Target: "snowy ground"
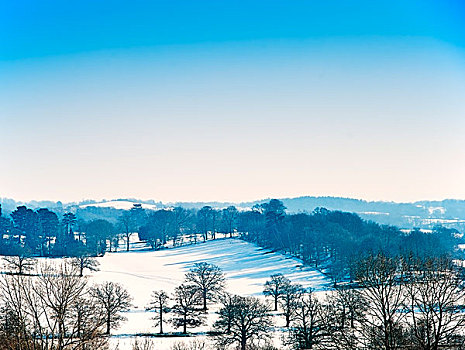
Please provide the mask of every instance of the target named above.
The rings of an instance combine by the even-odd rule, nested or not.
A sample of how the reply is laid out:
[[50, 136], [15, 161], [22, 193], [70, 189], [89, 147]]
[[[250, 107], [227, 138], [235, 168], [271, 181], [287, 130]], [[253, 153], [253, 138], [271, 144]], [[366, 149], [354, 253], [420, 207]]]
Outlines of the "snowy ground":
[[[133, 306], [129, 312], [125, 314], [128, 320], [122, 324], [120, 328], [113, 332], [112, 345], [118, 344], [119, 350], [130, 349], [134, 334], [147, 333], [156, 333], [158, 329], [154, 327], [151, 319], [152, 313], [144, 311], [149, 302], [152, 291], [162, 289], [171, 294], [176, 286], [182, 283], [185, 274], [196, 262], [207, 262], [217, 265], [222, 268], [225, 273], [227, 281], [227, 291], [233, 294], [258, 296], [262, 298], [263, 285], [271, 274], [281, 273], [293, 281], [301, 284], [306, 287], [311, 287], [318, 291], [324, 290], [329, 283], [325, 276], [313, 269], [304, 267], [298, 259], [287, 257], [281, 254], [259, 248], [252, 244], [236, 239], [223, 239], [157, 251], [141, 251], [108, 253], [103, 257], [98, 259], [100, 263], [100, 271], [92, 274], [90, 278], [90, 283], [99, 283], [105, 281], [111, 281], [121, 283], [127, 289], [134, 299]], [[171, 338], [153, 338], [157, 349], [169, 349], [172, 344], [181, 339]], [[208, 331], [215, 317], [215, 307], [211, 307], [208, 325], [190, 331], [197, 333]], [[282, 326], [283, 319], [276, 317], [276, 326]], [[167, 323], [165, 331], [173, 331]]]
[[[107, 201], [82, 205], [79, 208], [94, 207], [113, 208], [123, 210], [130, 210], [133, 206], [135, 203], [139, 203], [141, 202], [136, 202], [124, 200], [116, 200], [112, 201]], [[158, 209], [156, 205], [151, 204], [141, 203], [143, 209], [155, 210]]]

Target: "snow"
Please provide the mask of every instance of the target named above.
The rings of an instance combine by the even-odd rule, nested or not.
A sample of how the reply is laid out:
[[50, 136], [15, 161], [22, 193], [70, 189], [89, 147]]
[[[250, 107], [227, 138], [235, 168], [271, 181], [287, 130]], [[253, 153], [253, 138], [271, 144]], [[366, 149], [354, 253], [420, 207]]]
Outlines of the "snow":
[[465, 221], [465, 220], [461, 219], [444, 219], [436, 218], [433, 218], [429, 219], [424, 219], [423, 222], [429, 224], [449, 224], [460, 223], [464, 223]]
[[129, 201], [125, 200], [117, 200], [113, 201], [108, 201], [97, 203], [93, 203], [79, 206], [81, 207], [79, 208], [94, 207], [106, 207], [124, 210], [128, 210], [132, 208], [134, 204], [138, 203], [142, 205], [142, 208], [151, 210], [155, 210], [158, 209], [156, 205]]
[[364, 211], [366, 212], [358, 212], [358, 214], [371, 215], [381, 215], [388, 216], [391, 214], [386, 212], [369, 211]]
[[447, 210], [443, 207], [437, 206], [439, 207], [429, 207], [427, 208], [430, 215], [437, 214], [444, 215], [446, 211]]
[[[225, 238], [225, 235], [218, 234], [219, 239], [155, 251], [149, 249], [145, 242], [139, 242], [137, 235], [132, 235], [130, 244], [132, 251], [125, 251], [106, 253], [105, 256], [96, 258], [100, 264], [98, 272], [85, 272], [90, 285], [110, 281], [122, 284], [133, 298], [132, 305], [129, 311], [124, 313], [127, 321], [122, 322], [120, 328], [113, 330], [110, 345], [110, 350], [131, 350], [134, 339], [144, 340], [141, 334], [157, 334], [159, 329], [153, 325], [153, 312], [144, 310], [149, 303], [152, 290], [163, 290], [171, 295], [176, 287], [183, 282], [185, 274], [195, 263], [206, 262], [217, 265], [224, 271], [226, 278], [226, 290], [230, 293], [245, 296], [256, 296], [271, 305], [271, 301], [262, 295], [263, 286], [272, 274], [281, 273], [292, 281], [314, 289], [321, 296], [329, 289], [330, 282], [322, 273], [312, 268], [305, 267], [299, 259], [284, 255], [235, 238]], [[192, 337], [151, 337], [156, 350], [169, 350], [173, 344], [180, 342], [189, 342], [195, 340], [212, 341], [205, 333], [210, 330], [217, 316], [218, 305], [210, 305], [206, 324], [190, 330]], [[277, 314], [274, 318], [275, 329], [274, 340], [279, 348], [280, 338], [285, 319]], [[38, 258], [40, 264], [44, 263], [59, 264], [63, 259]], [[168, 323], [164, 323], [164, 332], [179, 332]], [[122, 240], [119, 247], [125, 246]]]
[[[152, 291], [161, 289], [170, 294], [174, 291], [175, 287], [181, 284], [187, 271], [197, 262], [206, 262], [217, 265], [225, 272], [226, 280], [226, 290], [233, 294], [257, 296], [265, 300], [262, 294], [263, 284], [272, 274], [281, 273], [294, 282], [299, 283], [306, 287], [311, 287], [318, 291], [324, 291], [330, 282], [320, 271], [303, 266], [300, 260], [261, 248], [247, 242], [237, 239], [220, 239], [202, 243], [156, 251], [138, 250], [138, 251], [107, 253], [104, 257], [98, 258], [101, 270], [90, 275], [90, 283], [100, 283], [106, 281], [121, 283], [129, 292], [133, 298], [133, 305], [130, 311], [124, 315], [128, 320], [120, 325], [122, 326], [113, 332], [112, 345], [119, 344], [119, 350], [129, 349], [132, 342], [132, 336], [142, 333], [158, 333], [158, 328], [153, 326], [152, 313], [144, 310], [149, 302]], [[153, 338], [157, 349], [169, 349], [172, 344], [180, 340], [179, 338]], [[208, 318], [208, 324], [191, 330], [195, 333], [208, 331], [216, 316], [215, 311], [218, 307], [212, 306]], [[167, 332], [174, 331], [168, 323], [164, 327]], [[282, 321], [280, 317], [278, 323]]]

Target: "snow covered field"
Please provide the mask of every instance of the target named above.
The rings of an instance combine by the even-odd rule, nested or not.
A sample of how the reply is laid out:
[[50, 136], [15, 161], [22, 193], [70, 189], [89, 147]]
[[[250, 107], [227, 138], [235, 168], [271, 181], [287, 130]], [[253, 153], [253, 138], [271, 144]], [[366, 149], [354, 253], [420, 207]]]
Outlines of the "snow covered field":
[[[144, 250], [125, 252], [108, 253], [103, 257], [98, 259], [100, 263], [100, 271], [92, 274], [90, 278], [90, 283], [99, 283], [105, 281], [111, 281], [121, 283], [127, 289], [134, 299], [133, 306], [129, 312], [125, 314], [128, 319], [119, 329], [113, 332], [112, 345], [119, 345], [119, 350], [129, 349], [135, 334], [146, 333], [156, 333], [158, 329], [153, 326], [152, 313], [144, 311], [149, 302], [152, 291], [162, 289], [171, 294], [178, 285], [182, 283], [185, 274], [196, 262], [207, 262], [220, 266], [225, 273], [227, 282], [226, 287], [228, 292], [241, 295], [250, 295], [262, 297], [263, 283], [273, 274], [281, 273], [293, 281], [301, 284], [306, 287], [311, 287], [318, 291], [324, 290], [329, 282], [323, 274], [311, 268], [304, 267], [298, 259], [287, 257], [281, 254], [269, 251], [238, 239], [223, 239], [157, 251]], [[152, 338], [157, 349], [169, 349], [170, 345], [179, 340], [175, 338]], [[204, 332], [208, 330], [215, 317], [215, 307], [211, 307], [208, 325], [194, 329], [192, 332]], [[282, 319], [276, 318], [276, 325], [281, 327]], [[164, 331], [173, 331], [167, 323]]]
[[[124, 200], [114, 200], [112, 201], [106, 201], [97, 203], [93, 203], [82, 205], [81, 204], [80, 208], [92, 207], [111, 208], [123, 210], [130, 210], [133, 206], [135, 204], [140, 202], [136, 202]], [[151, 210], [155, 210], [158, 209], [156, 205], [150, 204], [142, 203], [142, 208]]]

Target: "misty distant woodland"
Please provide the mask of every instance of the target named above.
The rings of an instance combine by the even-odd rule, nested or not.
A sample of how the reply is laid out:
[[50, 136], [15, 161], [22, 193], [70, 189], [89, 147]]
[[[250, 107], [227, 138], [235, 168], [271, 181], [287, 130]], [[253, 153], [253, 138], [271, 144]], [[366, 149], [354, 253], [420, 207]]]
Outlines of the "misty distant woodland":
[[[205, 262], [196, 262], [172, 294], [154, 287], [151, 304], [146, 306], [159, 332], [150, 336], [182, 336], [209, 322], [207, 315], [212, 305], [216, 305], [216, 318], [207, 334], [208, 341], [196, 340], [173, 345], [172, 349], [274, 349], [280, 346], [292, 349], [465, 349], [465, 302], [463, 255], [459, 247], [463, 237], [456, 229], [436, 226], [431, 230], [401, 230], [396, 227], [363, 220], [356, 214], [319, 208], [310, 213], [288, 213], [280, 200], [273, 199], [243, 211], [231, 206], [222, 209], [206, 206], [196, 209], [173, 207], [156, 210], [147, 210], [137, 203], [129, 210], [112, 211], [108, 218], [82, 219], [96, 210], [101, 215], [105, 210], [88, 207], [83, 216], [69, 211], [57, 212], [47, 208], [31, 209], [20, 205], [8, 215], [0, 215], [0, 252], [5, 263], [0, 286], [0, 349], [109, 349], [108, 337], [125, 319], [124, 314], [131, 305], [132, 297], [122, 285], [111, 281], [95, 284], [89, 283], [85, 274], [99, 269], [96, 258], [112, 251], [131, 250], [131, 240], [138, 239], [154, 250], [169, 249], [214, 240], [240, 239], [270, 250], [301, 259], [302, 263], [323, 272], [331, 282], [323, 296], [292, 281], [282, 274], [272, 274], [262, 288], [265, 299], [230, 294], [225, 287], [225, 275], [219, 266]], [[132, 349], [156, 349], [150, 338], [136, 339]], [[177, 332], [164, 332], [165, 324], [170, 324]], [[281, 333], [279, 341], [271, 341], [276, 331]], [[283, 319], [282, 327], [275, 326], [278, 319]]]

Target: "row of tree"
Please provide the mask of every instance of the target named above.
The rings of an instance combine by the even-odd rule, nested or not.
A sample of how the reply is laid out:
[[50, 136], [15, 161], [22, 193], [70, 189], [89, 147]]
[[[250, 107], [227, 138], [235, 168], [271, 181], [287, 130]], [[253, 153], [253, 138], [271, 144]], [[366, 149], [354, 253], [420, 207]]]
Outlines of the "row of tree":
[[461, 241], [459, 231], [437, 226], [431, 232], [416, 230], [406, 232], [397, 228], [363, 220], [356, 214], [318, 208], [311, 213], [287, 214], [283, 203], [274, 199], [244, 211], [239, 211], [233, 206], [220, 210], [205, 206], [197, 211], [184, 209], [180, 207], [169, 210], [165, 209], [151, 212], [147, 215], [144, 224], [138, 228], [140, 238], [150, 243], [155, 248], [164, 245], [170, 239], [174, 245], [189, 236], [196, 242], [199, 233], [203, 240], [214, 239], [219, 231], [230, 236], [234, 234], [245, 240], [252, 242], [260, 246], [289, 253], [318, 268], [326, 270], [335, 283], [348, 278], [354, 279], [354, 262], [361, 257], [380, 252], [389, 256], [439, 257], [444, 255], [455, 256], [459, 253], [457, 246]]
[[[185, 276], [183, 283], [176, 288], [172, 296], [161, 290], [153, 292], [151, 303], [146, 308], [155, 312], [153, 318], [163, 334], [163, 324], [167, 321], [184, 332], [205, 323], [209, 304], [214, 302], [220, 305], [217, 321], [211, 326], [218, 348], [236, 347], [242, 350], [249, 349], [260, 341], [268, 341], [275, 331], [273, 317], [283, 317], [284, 322], [283, 344], [297, 350], [310, 349], [338, 349], [357, 350], [370, 349], [395, 350], [399, 349], [419, 350], [462, 349], [465, 345], [465, 296], [463, 268], [447, 257], [410, 258], [394, 257], [378, 254], [358, 260], [355, 270], [355, 284], [340, 285], [332, 291], [316, 294], [312, 291], [292, 282], [281, 274], [274, 275], [264, 284], [263, 295], [272, 298], [275, 313], [257, 298], [232, 295], [224, 291], [225, 277], [220, 267], [204, 262], [195, 264]], [[89, 286], [86, 278], [81, 276], [76, 264], [64, 264], [54, 268], [48, 264], [37, 267], [35, 273], [28, 276], [17, 274], [4, 274], [0, 284], [0, 343], [6, 349], [39, 349], [44, 350], [91, 349], [104, 348], [106, 337], [124, 318], [121, 313], [128, 310], [132, 298], [120, 284], [110, 282]]]
[[[156, 326], [160, 326], [159, 333], [163, 334], [163, 325], [167, 313], [173, 314], [168, 321], [176, 328], [181, 328], [183, 334], [187, 334], [187, 329], [197, 327], [205, 323], [208, 303], [219, 302], [221, 306], [218, 312], [218, 319], [212, 326], [212, 332], [215, 336], [219, 348], [226, 348], [230, 346], [235, 346], [243, 350], [250, 348], [249, 345], [255, 341], [264, 338], [271, 329], [271, 316], [269, 308], [257, 298], [234, 295], [225, 292], [224, 287], [225, 278], [223, 272], [218, 266], [204, 262], [195, 264], [185, 276], [184, 282], [176, 288], [171, 298], [163, 291], [153, 291], [152, 300], [147, 310], [155, 311], [154, 321]], [[168, 303], [173, 300], [172, 306]]]
[[138, 233], [138, 238], [148, 243], [154, 249], [160, 248], [170, 242], [174, 246], [182, 243], [187, 240], [194, 243], [200, 240], [216, 239], [218, 232], [231, 237], [235, 235], [260, 246], [289, 253], [300, 258], [306, 263], [327, 271], [335, 284], [346, 279], [354, 279], [354, 263], [359, 257], [380, 252], [389, 256], [420, 257], [450, 255], [457, 254], [457, 245], [460, 241], [460, 234], [455, 230], [437, 226], [430, 232], [416, 230], [405, 232], [393, 226], [386, 226], [364, 220], [355, 214], [318, 208], [311, 213], [287, 214], [283, 203], [274, 199], [244, 211], [239, 211], [233, 206], [220, 210], [207, 206], [197, 210], [178, 207], [153, 211], [147, 211], [137, 204], [130, 210], [122, 211], [116, 223], [101, 219], [86, 221], [81, 220], [72, 213], [67, 212], [60, 218], [53, 212], [45, 208], [34, 211], [23, 206], [18, 207], [8, 218], [0, 214], [0, 253], [6, 255], [73, 256], [88, 256], [103, 255], [106, 251], [117, 249], [122, 237], [125, 242], [125, 249], [129, 250], [132, 235]]
[[10, 218], [1, 215], [1, 206], [0, 210], [0, 254], [5, 255], [28, 256], [55, 256], [59, 257], [66, 256], [91, 255], [103, 254], [107, 247], [107, 242], [112, 243], [115, 239], [117, 231], [113, 224], [105, 220], [97, 220], [89, 222], [84, 222], [78, 219], [73, 213], [67, 212], [60, 218], [52, 211], [46, 208], [42, 208], [35, 211], [24, 206], [20, 206], [11, 213]]
[[185, 282], [177, 288], [173, 296], [174, 306], [169, 307], [167, 294], [161, 291], [153, 292], [153, 302], [149, 308], [157, 311], [155, 319], [161, 334], [164, 316], [169, 311], [176, 313], [171, 320], [175, 327], [182, 327], [185, 333], [188, 327], [195, 327], [203, 323], [207, 300], [219, 302], [218, 320], [211, 326], [219, 349], [231, 346], [243, 350], [255, 347], [259, 341], [263, 344], [273, 336], [275, 329], [273, 317], [282, 317], [284, 322], [283, 344], [297, 350], [309, 349], [370, 350], [420, 350], [463, 349], [465, 345], [465, 293], [462, 268], [446, 257], [411, 258], [406, 260], [402, 256], [390, 257], [379, 253], [359, 260], [355, 269], [356, 283], [341, 285], [330, 291], [318, 293], [294, 283], [281, 274], [274, 275], [264, 284], [263, 295], [271, 298], [274, 311], [257, 298], [232, 295], [224, 292], [224, 278], [218, 267], [206, 263], [196, 264], [186, 276]]
[[460, 252], [457, 247], [461, 240], [461, 236], [457, 230], [437, 226], [431, 232], [416, 230], [406, 232], [395, 227], [383, 225], [361, 219], [358, 215], [339, 211], [332, 211], [322, 208], [317, 208], [311, 213], [303, 213], [288, 215], [284, 206], [279, 200], [272, 200], [267, 203], [255, 206], [252, 210], [244, 212], [239, 216], [238, 229], [243, 239], [255, 243], [260, 246], [289, 253], [301, 259], [306, 263], [325, 270], [335, 283], [348, 279], [353, 280], [355, 276], [355, 264], [360, 258], [375, 254], [380, 252], [388, 256], [402, 256], [406, 258], [410, 256], [421, 258], [427, 257], [458, 256]]
[[140, 204], [134, 204], [133, 209], [122, 211], [116, 222], [100, 219], [85, 221], [70, 212], [66, 212], [60, 217], [54, 212], [46, 208], [34, 210], [21, 205], [8, 216], [3, 216], [0, 205], [0, 255], [53, 256], [57, 257], [86, 255], [102, 255], [108, 250], [117, 249], [121, 239], [125, 239], [125, 247], [129, 252], [131, 236], [138, 233], [139, 238], [150, 244], [153, 248], [157, 248], [171, 240], [175, 246], [188, 236], [196, 241], [200, 235], [204, 241], [210, 238], [216, 239], [216, 232], [223, 232], [231, 236], [236, 229], [236, 221], [238, 213], [236, 207], [229, 207], [221, 211], [209, 207], [205, 207], [197, 211], [193, 209], [189, 210], [179, 207], [154, 211], [145, 211]]
[[370, 256], [358, 262], [356, 274], [358, 288], [341, 286], [328, 293], [325, 299], [315, 297], [313, 293], [293, 284], [283, 276], [273, 276], [265, 288], [265, 293], [278, 299], [289, 326], [289, 334], [285, 342], [294, 349], [346, 349], [350, 350], [373, 349], [394, 350], [399, 349], [420, 350], [463, 349], [465, 345], [465, 327], [463, 269], [447, 258], [426, 258], [405, 261], [402, 257], [394, 258], [380, 254], [375, 256]]
[[[215, 265], [204, 262], [200, 263], [196, 263], [186, 275], [183, 283], [176, 288], [172, 297], [162, 290], [152, 292], [152, 300], [147, 309], [155, 311], [155, 315], [153, 318], [155, 325], [160, 327], [159, 333], [163, 335], [163, 324], [167, 313], [173, 313], [170, 321], [175, 328], [181, 328], [183, 334], [187, 334], [187, 329], [191, 327], [196, 327], [204, 323], [208, 302], [219, 301], [218, 297], [224, 290], [225, 277], [221, 269]], [[169, 306], [170, 300], [174, 301], [173, 305]]]
[[104, 349], [107, 341], [105, 336], [125, 318], [120, 313], [129, 309], [131, 298], [127, 291], [119, 284], [110, 282], [89, 286], [87, 279], [79, 276], [79, 271], [74, 265], [65, 264], [55, 267], [48, 265], [39, 266], [33, 276], [17, 275], [4, 275], [0, 281], [0, 349], [17, 350], [54, 350], [77, 349], [83, 350]]

